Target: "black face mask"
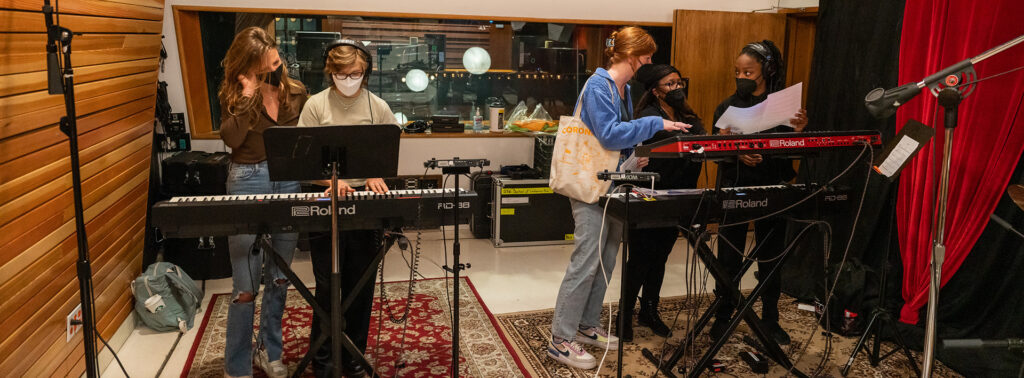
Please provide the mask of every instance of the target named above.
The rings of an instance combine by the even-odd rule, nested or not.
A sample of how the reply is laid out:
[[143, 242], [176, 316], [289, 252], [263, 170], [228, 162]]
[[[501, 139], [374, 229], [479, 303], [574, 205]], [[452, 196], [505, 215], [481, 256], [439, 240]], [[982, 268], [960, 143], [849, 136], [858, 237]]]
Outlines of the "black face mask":
[[279, 86], [280, 84], [283, 73], [283, 63], [277, 67], [277, 70], [272, 71], [264, 78], [264, 82], [272, 86]]
[[757, 82], [754, 80], [742, 78], [736, 78], [736, 93], [739, 97], [743, 97], [745, 98], [750, 97], [757, 88]]
[[675, 109], [684, 109], [686, 102], [686, 94], [682, 88], [677, 88], [666, 93], [664, 100], [667, 104]]

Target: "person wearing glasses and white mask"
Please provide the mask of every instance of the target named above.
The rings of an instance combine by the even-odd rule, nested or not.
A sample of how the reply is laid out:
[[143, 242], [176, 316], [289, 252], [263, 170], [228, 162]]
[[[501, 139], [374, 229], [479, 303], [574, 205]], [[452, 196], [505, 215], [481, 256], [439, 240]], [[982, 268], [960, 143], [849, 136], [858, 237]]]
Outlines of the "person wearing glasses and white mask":
[[[368, 78], [372, 68], [372, 58], [363, 45], [354, 41], [342, 39], [327, 45], [324, 55], [325, 65], [324, 72], [331, 82], [331, 86], [309, 98], [299, 117], [298, 126], [394, 124], [398, 127], [398, 123], [387, 103], [367, 89]], [[354, 296], [354, 301], [345, 314], [346, 332], [360, 350], [365, 351], [372, 304], [373, 284], [364, 285], [360, 292], [353, 292], [354, 287], [361, 275], [372, 263], [372, 259], [382, 242], [382, 232], [378, 230], [339, 231], [339, 247], [341, 254], [339, 270], [342, 276], [341, 293], [345, 296]], [[330, 232], [322, 233], [310, 233], [311, 257], [316, 285], [315, 297], [320, 306], [330, 313], [330, 281], [332, 253]], [[339, 196], [362, 189], [384, 194], [388, 189], [382, 178], [363, 179], [342, 179], [335, 183]], [[330, 362], [331, 342], [329, 338], [316, 353], [313, 363], [315, 376], [332, 376], [333, 367]], [[365, 371], [357, 362], [357, 358], [346, 351], [342, 354], [342, 372], [350, 377], [364, 375]], [[314, 314], [310, 340], [315, 340], [321, 332], [320, 323], [330, 319], [322, 319]], [[315, 182], [329, 196], [328, 180]]]

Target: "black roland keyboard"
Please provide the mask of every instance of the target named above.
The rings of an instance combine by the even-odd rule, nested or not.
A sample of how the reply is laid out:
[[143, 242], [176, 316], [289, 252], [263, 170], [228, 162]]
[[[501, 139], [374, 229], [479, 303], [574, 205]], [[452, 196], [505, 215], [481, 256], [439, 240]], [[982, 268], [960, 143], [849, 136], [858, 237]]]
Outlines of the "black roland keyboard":
[[[629, 222], [635, 228], [671, 227], [692, 222], [715, 223], [727, 223], [740, 222], [769, 214], [783, 209], [805, 198], [819, 188], [798, 185], [781, 185], [723, 188], [717, 192], [711, 189], [680, 189], [655, 191], [647, 196], [642, 196], [634, 192], [630, 194], [629, 211]], [[834, 211], [850, 205], [849, 191], [838, 189], [827, 189], [785, 213], [805, 212], [816, 208], [820, 211]], [[611, 199], [607, 212], [609, 216], [621, 222], [625, 214], [625, 193], [617, 193], [601, 197], [599, 204], [603, 206]]]
[[[152, 222], [167, 238], [286, 232], [330, 231], [331, 227], [330, 207], [331, 199], [322, 193], [296, 193], [292, 194], [230, 195], [178, 197], [156, 203], [152, 210]], [[340, 198], [338, 205], [340, 213], [339, 230], [393, 229], [407, 226], [430, 228], [454, 224], [454, 189], [423, 189], [419, 190], [392, 190], [385, 194], [377, 194], [369, 191], [355, 192]], [[462, 189], [459, 194], [459, 224], [467, 223], [473, 208], [478, 205], [476, 193]]]

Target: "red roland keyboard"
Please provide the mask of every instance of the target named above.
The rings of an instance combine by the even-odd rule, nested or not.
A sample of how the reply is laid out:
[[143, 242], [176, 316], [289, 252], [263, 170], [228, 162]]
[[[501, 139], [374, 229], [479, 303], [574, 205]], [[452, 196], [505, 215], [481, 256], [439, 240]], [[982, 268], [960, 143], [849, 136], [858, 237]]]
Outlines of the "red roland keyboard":
[[866, 143], [875, 149], [882, 146], [880, 131], [872, 130], [805, 132], [712, 135], [703, 135], [697, 136], [679, 135], [646, 145], [635, 147], [636, 155], [641, 157], [672, 158], [680, 157], [697, 159], [716, 158], [746, 154], [800, 154], [819, 151], [844, 149], [849, 150], [860, 150]]

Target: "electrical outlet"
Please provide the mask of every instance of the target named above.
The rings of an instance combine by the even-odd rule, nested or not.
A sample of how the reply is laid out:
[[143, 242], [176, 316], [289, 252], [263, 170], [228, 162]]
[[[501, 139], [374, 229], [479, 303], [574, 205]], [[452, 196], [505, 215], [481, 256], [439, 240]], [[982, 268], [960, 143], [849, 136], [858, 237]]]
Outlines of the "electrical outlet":
[[81, 304], [78, 304], [72, 312], [67, 315], [66, 326], [66, 342], [70, 342], [73, 336], [77, 333], [82, 329], [82, 325], [72, 325], [72, 321], [76, 320], [81, 323], [82, 319], [82, 315]]

